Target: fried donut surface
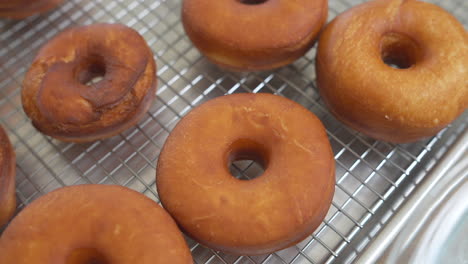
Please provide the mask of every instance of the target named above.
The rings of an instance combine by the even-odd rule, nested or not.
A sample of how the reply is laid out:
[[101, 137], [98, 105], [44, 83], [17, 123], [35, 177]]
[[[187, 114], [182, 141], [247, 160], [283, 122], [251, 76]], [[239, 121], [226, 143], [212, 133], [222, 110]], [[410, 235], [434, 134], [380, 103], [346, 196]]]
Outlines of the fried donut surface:
[[8, 137], [6, 133], [2, 127], [0, 127], [0, 227], [6, 224], [14, 214], [16, 207], [15, 180], [16, 173], [15, 170], [16, 162], [15, 153]]
[[232, 0], [224, 1], [202, 0], [184, 0], [182, 10], [182, 18], [184, 29], [195, 46], [211, 61], [223, 67], [235, 70], [266, 70], [280, 67], [291, 63], [306, 53], [312, 46], [319, 32], [326, 21], [328, 10], [328, 0], [268, 0], [264, 1], [252, 0]]
[[[234, 94], [213, 99], [196, 108], [181, 120], [170, 134], [160, 155], [157, 168], [157, 188], [162, 204], [174, 218], [185, 232], [201, 243], [212, 248], [241, 255], [255, 255], [273, 252], [295, 244], [309, 236], [321, 223], [330, 207], [334, 191], [335, 175], [333, 154], [324, 127], [316, 116], [300, 105], [283, 97], [267, 94]], [[241, 159], [250, 159], [262, 164], [265, 170], [261, 176], [248, 181], [236, 179], [229, 173], [229, 163]]]
[[127, 264], [131, 263], [148, 264], [188, 264], [193, 263], [190, 252], [181, 233], [172, 219], [156, 202], [139, 193], [124, 187], [108, 185], [77, 185], [56, 190], [41, 197], [34, 201], [19, 213], [12, 221], [0, 239], [0, 263], [31, 264], [59, 263], [74, 264], [92, 263], [107, 264]]
[[[458, 117], [468, 107], [468, 35], [462, 24], [446, 11], [435, 5], [415, 0], [373, 0], [355, 7], [336, 17], [325, 29], [320, 38], [316, 63], [318, 87], [322, 97], [333, 114], [345, 124], [371, 137], [389, 142], [402, 143], [414, 141], [434, 135]], [[386, 64], [399, 66], [394, 68]]]
[[5, 17], [15, 19], [20, 19], [28, 17], [32, 15], [46, 12], [56, 7], [61, 4], [65, 0], [0, 0], [0, 17]]
[[[87, 26], [76, 27], [62, 32], [42, 47], [31, 66], [23, 82], [22, 97], [23, 107], [26, 113], [32, 120], [33, 125], [41, 132], [64, 141], [85, 142], [110, 137], [136, 124], [148, 110], [155, 97], [156, 86], [157, 80], [155, 76], [156, 65], [151, 51], [145, 41], [136, 31], [123, 25], [115, 24], [95, 24]], [[102, 80], [96, 83], [89, 83], [95, 76], [102, 76]]]

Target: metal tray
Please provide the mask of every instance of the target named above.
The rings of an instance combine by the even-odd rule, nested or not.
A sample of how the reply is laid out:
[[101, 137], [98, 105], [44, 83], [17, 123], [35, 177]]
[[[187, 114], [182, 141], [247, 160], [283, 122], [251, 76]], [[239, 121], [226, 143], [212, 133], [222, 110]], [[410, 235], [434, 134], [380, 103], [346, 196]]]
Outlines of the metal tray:
[[[466, 128], [468, 121], [468, 114], [463, 115], [451, 126], [432, 138], [411, 144], [395, 145], [370, 139], [344, 126], [333, 118], [324, 106], [316, 90], [314, 60], [316, 51], [315, 47], [292, 65], [268, 72], [254, 73], [233, 73], [225, 71], [209, 63], [192, 45], [184, 33], [180, 20], [181, 0], [69, 0], [59, 8], [47, 14], [32, 17], [19, 21], [0, 19], [0, 120], [9, 135], [17, 154], [17, 180], [18, 211], [35, 199], [44, 194], [62, 186], [86, 183], [117, 184], [126, 186], [142, 193], [159, 202], [155, 186], [155, 166], [162, 146], [170, 131], [181, 118], [197, 105], [212, 98], [226, 94], [244, 92], [262, 92], [278, 94], [295, 100], [315, 113], [325, 124], [335, 154], [337, 185], [333, 203], [324, 222], [314, 234], [295, 246], [272, 254], [260, 256], [235, 256], [211, 250], [187, 238], [195, 263], [350, 263], [372, 239], [398, 209], [430, 169]], [[34, 129], [22, 110], [20, 92], [22, 79], [38, 49], [57, 33], [71, 26], [89, 24], [96, 22], [123, 23], [139, 31], [153, 49], [158, 66], [159, 84], [156, 101], [144, 119], [135, 127], [113, 138], [88, 144], [74, 144], [57, 141], [43, 135]], [[434, 1], [451, 12], [468, 26], [468, 3], [464, 0]], [[354, 5], [359, 4], [363, 0], [329, 0], [329, 20]], [[256, 167], [243, 163], [231, 169], [246, 177], [257, 171]]]

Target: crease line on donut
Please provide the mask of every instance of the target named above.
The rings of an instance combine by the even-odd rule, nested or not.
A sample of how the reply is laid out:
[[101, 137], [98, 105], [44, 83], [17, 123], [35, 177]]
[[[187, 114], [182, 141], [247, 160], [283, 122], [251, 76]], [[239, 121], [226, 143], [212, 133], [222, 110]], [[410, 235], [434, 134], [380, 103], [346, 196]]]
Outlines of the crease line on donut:
[[390, 0], [389, 3], [388, 7], [386, 8], [386, 12], [388, 15], [388, 16], [390, 19], [391, 24], [393, 24], [395, 21], [400, 19], [399, 13], [400, 13], [402, 6], [402, 5], [411, 0]]
[[285, 139], [287, 137], [282, 133], [277, 130], [278, 129], [272, 128], [272, 129], [272, 130], [275, 136], [281, 139]]
[[297, 219], [298, 219], [300, 224], [303, 224], [304, 220], [304, 216], [302, 210], [302, 209], [298, 200], [297, 201], [297, 197], [295, 197], [293, 198], [296, 209], [297, 215]]
[[[259, 128], [263, 127], [267, 128], [267, 126], [265, 123], [258, 120], [256, 119], [265, 118], [269, 120], [271, 119], [271, 116], [268, 114], [254, 111], [252, 108], [247, 107], [243, 107], [242, 110], [246, 111], [248, 113], [255, 112], [253, 115], [249, 115], [248, 119], [255, 127]], [[272, 126], [271, 125], [272, 132], [279, 138], [284, 139], [286, 138], [285, 133], [283, 133], [274, 127]], [[287, 126], [284, 124], [284, 120], [280, 118], [278, 118], [280, 125], [280, 130], [282, 129], [283, 131], [287, 132], [288, 130]]]
[[307, 148], [298, 142], [297, 139], [294, 139], [293, 141], [295, 145], [302, 149], [303, 150], [311, 154], [316, 154], [313, 151]]
[[212, 218], [216, 217], [216, 214], [214, 213], [213, 213], [206, 215], [202, 216], [194, 217], [191, 219], [193, 223], [194, 222], [198, 222], [206, 220]]
[[215, 188], [217, 186], [214, 186], [217, 185], [219, 185], [223, 183], [225, 181], [220, 181], [216, 183], [215, 184], [215, 185], [209, 185], [206, 185], [201, 183], [197, 181], [193, 178], [191, 178], [191, 181], [194, 183], [198, 186], [206, 190], [207, 189]]
[[280, 123], [283, 130], [287, 132], [288, 131], [289, 131], [287, 127], [284, 123], [284, 120], [280, 118], [279, 121], [280, 119]]

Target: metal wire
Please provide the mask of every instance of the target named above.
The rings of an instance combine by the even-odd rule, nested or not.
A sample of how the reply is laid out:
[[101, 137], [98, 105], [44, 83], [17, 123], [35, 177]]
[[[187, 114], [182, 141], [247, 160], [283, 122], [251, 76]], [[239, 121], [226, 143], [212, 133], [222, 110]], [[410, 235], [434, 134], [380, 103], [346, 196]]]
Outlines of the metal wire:
[[[260, 92], [273, 93], [293, 99], [314, 112], [325, 124], [335, 156], [337, 167], [337, 186], [332, 206], [325, 220], [313, 235], [295, 246], [272, 254], [260, 256], [234, 256], [206, 248], [187, 237], [187, 241], [196, 263], [337, 263], [350, 262], [373, 237], [371, 227], [377, 228], [385, 224], [385, 220], [397, 209], [389, 202], [397, 196], [407, 197], [405, 181], [417, 186], [415, 175], [424, 175], [429, 168], [425, 165], [439, 157], [435, 153], [444, 152], [468, 123], [468, 115], [464, 115], [453, 125], [434, 138], [407, 145], [395, 145], [370, 139], [342, 125], [331, 116], [320, 99], [315, 86], [315, 47], [292, 65], [270, 72], [254, 73], [233, 73], [224, 71], [209, 63], [191, 44], [185, 35], [179, 17], [181, 0], [144, 1], [140, 0], [69, 0], [59, 8], [45, 15], [31, 17], [21, 21], [0, 20], [0, 121], [7, 131], [17, 153], [17, 194], [19, 202], [18, 211], [41, 195], [63, 186], [86, 183], [119, 184], [136, 190], [159, 202], [155, 186], [155, 168], [159, 153], [168, 135], [177, 122], [194, 107], [212, 98], [226, 94], [245, 92]], [[124, 23], [140, 32], [152, 48], [158, 65], [159, 86], [157, 93], [157, 100], [143, 120], [135, 127], [110, 139], [87, 144], [63, 143], [40, 134], [32, 126], [22, 110], [20, 95], [21, 81], [37, 50], [57, 33], [69, 27], [97, 22]], [[434, 1], [455, 15], [464, 25], [468, 25], [468, 3], [462, 0]], [[339, 13], [364, 0], [329, 0], [329, 21]], [[261, 173], [261, 168], [251, 163], [236, 164], [231, 170], [239, 177], [248, 178]]]

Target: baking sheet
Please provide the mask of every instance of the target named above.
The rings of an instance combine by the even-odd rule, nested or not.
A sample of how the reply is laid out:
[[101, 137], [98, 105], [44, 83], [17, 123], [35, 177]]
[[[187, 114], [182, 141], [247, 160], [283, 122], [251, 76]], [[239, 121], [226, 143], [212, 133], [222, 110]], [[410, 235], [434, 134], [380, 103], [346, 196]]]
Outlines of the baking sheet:
[[[21, 21], [0, 20], [0, 121], [10, 137], [17, 154], [17, 181], [18, 211], [41, 195], [63, 186], [86, 183], [119, 184], [136, 190], [159, 202], [155, 186], [155, 168], [159, 153], [170, 131], [183, 116], [196, 106], [212, 98], [226, 94], [245, 92], [263, 92], [277, 94], [295, 100], [315, 113], [325, 124], [335, 154], [337, 186], [332, 206], [320, 228], [313, 235], [295, 246], [272, 254], [260, 256], [234, 256], [208, 249], [187, 237], [188, 242], [196, 263], [350, 263], [398, 207], [411, 190], [466, 127], [468, 120], [466, 113], [452, 126], [435, 137], [411, 144], [395, 145], [370, 139], [344, 126], [333, 118], [324, 106], [316, 90], [314, 60], [316, 51], [315, 47], [292, 65], [272, 71], [256, 73], [233, 73], [225, 71], [209, 63], [192, 45], [184, 33], [180, 20], [181, 0], [156, 1], [132, 0], [69, 0], [59, 8], [47, 14], [31, 17]], [[159, 84], [156, 101], [144, 118], [137, 126], [113, 138], [88, 144], [64, 143], [42, 135], [31, 126], [21, 107], [20, 90], [22, 79], [38, 49], [57, 33], [72, 26], [90, 24], [95, 22], [122, 23], [135, 29], [142, 34], [153, 50], [158, 66]], [[451, 12], [467, 26], [468, 22], [468, 2], [463, 0], [433, 1]], [[360, 0], [329, 0], [329, 20], [352, 6], [364, 2]], [[241, 163], [231, 169], [241, 177], [248, 177], [259, 173], [259, 168], [249, 163]]]

